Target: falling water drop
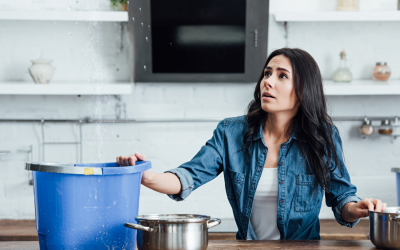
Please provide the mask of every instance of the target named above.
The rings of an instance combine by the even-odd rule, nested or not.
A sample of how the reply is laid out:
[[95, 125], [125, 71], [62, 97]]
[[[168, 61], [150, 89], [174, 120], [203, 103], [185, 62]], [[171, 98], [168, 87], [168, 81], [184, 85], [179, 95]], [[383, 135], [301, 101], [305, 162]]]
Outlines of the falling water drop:
[[172, 47], [172, 43], [170, 43], [171, 48]]
[[141, 8], [139, 8], [139, 9], [141, 13]]
[[71, 9], [71, 7], [69, 5], [67, 9], [68, 9], [69, 12]]
[[150, 29], [150, 25], [148, 25], [149, 30]]
[[144, 65], [144, 69], [146, 72], [146, 65]]
[[146, 37], [146, 42], [148, 42], [148, 37]]
[[127, 4], [129, 4], [129, 1], [127, 1]]
[[134, 17], [132, 17], [133, 23], [135, 21]]
[[141, 24], [143, 28], [143, 21]]

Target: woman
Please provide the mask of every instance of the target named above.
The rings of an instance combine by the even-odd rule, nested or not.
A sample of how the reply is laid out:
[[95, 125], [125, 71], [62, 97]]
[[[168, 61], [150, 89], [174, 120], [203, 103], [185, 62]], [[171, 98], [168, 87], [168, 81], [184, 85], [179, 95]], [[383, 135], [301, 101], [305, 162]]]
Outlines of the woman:
[[[233, 118], [228, 118], [220, 122], [214, 132], [213, 136], [192, 160], [176, 168], [161, 174], [145, 171], [142, 178], [142, 184], [151, 189], [168, 195], [176, 201], [184, 200], [194, 190], [224, 172], [226, 193], [233, 211], [238, 230], [236, 238], [253, 240], [290, 239], [320, 239], [319, 230], [319, 214], [324, 192], [327, 206], [332, 207], [335, 218], [342, 226], [353, 227], [363, 217], [367, 217], [370, 211], [384, 211], [387, 205], [376, 199], [361, 199], [356, 196], [356, 187], [352, 184], [343, 160], [342, 142], [338, 131], [327, 113], [326, 102], [323, 90], [322, 80], [318, 65], [308, 52], [298, 49], [283, 48], [275, 51], [268, 57], [254, 92], [254, 99], [249, 103], [247, 115]], [[121, 166], [134, 165], [136, 160], [146, 160], [144, 155], [137, 153], [133, 155], [117, 157], [117, 163]]]

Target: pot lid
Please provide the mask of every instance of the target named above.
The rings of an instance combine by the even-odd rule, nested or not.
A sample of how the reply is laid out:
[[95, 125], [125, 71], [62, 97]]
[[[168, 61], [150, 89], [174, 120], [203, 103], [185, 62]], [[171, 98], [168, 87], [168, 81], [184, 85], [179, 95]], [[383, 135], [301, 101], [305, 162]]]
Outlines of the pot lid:
[[210, 220], [210, 216], [194, 214], [150, 214], [146, 215], [140, 215], [135, 217], [137, 221], [147, 221], [162, 222], [166, 223], [175, 222], [182, 222], [180, 223], [187, 222], [205, 222], [209, 220]]
[[26, 162], [25, 169], [32, 171], [47, 172], [64, 174], [87, 175], [110, 175], [131, 174], [141, 172], [151, 168], [151, 162], [147, 161], [138, 161], [135, 166], [121, 167], [115, 162], [109, 163], [96, 163], [80, 164], [68, 163], [46, 162]]

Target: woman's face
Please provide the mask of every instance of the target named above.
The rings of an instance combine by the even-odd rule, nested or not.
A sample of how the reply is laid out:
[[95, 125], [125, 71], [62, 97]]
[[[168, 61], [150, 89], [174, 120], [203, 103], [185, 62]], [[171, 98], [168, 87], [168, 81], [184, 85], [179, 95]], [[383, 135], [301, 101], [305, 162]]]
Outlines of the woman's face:
[[294, 86], [292, 71], [292, 67], [289, 59], [283, 55], [279, 55], [272, 58], [269, 62], [267, 66], [264, 70], [264, 77], [261, 82], [260, 86], [261, 100], [261, 105], [263, 110], [269, 113], [287, 112], [291, 113], [292, 112], [297, 113], [298, 108], [299, 106], [297, 97], [295, 93]]

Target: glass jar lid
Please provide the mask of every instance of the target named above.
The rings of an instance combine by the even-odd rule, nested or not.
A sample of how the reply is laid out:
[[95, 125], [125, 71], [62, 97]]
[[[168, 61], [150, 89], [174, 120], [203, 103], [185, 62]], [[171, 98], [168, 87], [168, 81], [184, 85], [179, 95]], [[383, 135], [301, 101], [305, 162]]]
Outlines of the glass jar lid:
[[390, 125], [390, 121], [387, 119], [383, 120], [382, 119], [381, 125], [386, 125], [384, 126]]
[[367, 119], [365, 119], [362, 125], [363, 126], [370, 126], [371, 125], [371, 121]]

